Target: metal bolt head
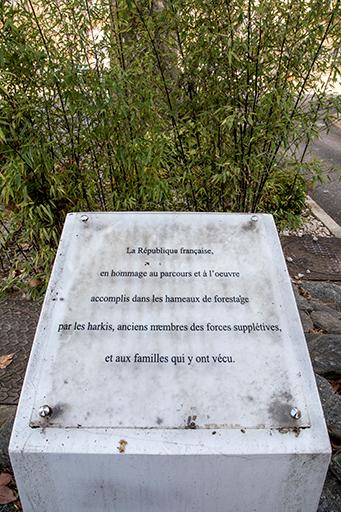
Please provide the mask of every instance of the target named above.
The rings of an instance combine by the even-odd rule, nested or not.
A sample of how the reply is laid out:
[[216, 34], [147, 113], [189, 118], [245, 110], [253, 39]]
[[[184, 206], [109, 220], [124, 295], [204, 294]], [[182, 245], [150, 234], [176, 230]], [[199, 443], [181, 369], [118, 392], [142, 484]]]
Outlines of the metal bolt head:
[[257, 222], [258, 220], [258, 216], [256, 215], [252, 215], [251, 218], [252, 223], [253, 222]]
[[52, 412], [52, 408], [51, 407], [47, 405], [44, 405], [40, 407], [38, 412], [40, 417], [44, 417], [43, 418], [51, 416]]
[[84, 215], [81, 216], [81, 221], [83, 222], [87, 222], [89, 218], [88, 216], [84, 214]]
[[293, 419], [297, 420], [301, 418], [301, 412], [298, 408], [294, 407], [292, 407], [290, 411], [290, 415]]

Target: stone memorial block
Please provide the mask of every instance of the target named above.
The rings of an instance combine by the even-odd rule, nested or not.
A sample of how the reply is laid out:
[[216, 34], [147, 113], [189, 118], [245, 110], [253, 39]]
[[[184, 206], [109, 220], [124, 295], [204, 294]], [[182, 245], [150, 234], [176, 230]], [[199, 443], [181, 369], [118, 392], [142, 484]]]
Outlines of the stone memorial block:
[[10, 444], [10, 453], [24, 512], [179, 512], [184, 511], [279, 512], [316, 511], [330, 457], [330, 446], [310, 361], [291, 286], [273, 219], [270, 215], [174, 213], [74, 213], [68, 215], [57, 254], [33, 346]]

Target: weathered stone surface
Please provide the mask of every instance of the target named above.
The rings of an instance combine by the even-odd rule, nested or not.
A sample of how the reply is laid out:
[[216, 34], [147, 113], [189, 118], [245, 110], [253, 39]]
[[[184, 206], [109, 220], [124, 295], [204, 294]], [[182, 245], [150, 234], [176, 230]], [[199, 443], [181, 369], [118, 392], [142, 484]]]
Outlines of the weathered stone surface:
[[322, 282], [305, 281], [302, 287], [310, 293], [313, 299], [318, 299], [327, 304], [331, 304], [333, 308], [338, 309], [336, 310], [341, 311], [341, 286], [334, 283]]
[[321, 329], [327, 333], [332, 334], [341, 334], [341, 313], [336, 311], [331, 313], [323, 310], [319, 310], [311, 312], [311, 320], [315, 328]]
[[313, 344], [315, 340], [322, 336], [322, 334], [316, 333], [305, 333], [305, 337], [309, 348], [309, 344]]
[[1, 508], [1, 512], [12, 512], [17, 509], [14, 508], [14, 505], [10, 504], [8, 505], [2, 505]]
[[5, 468], [9, 466], [8, 447], [10, 437], [15, 414], [16, 408], [15, 406], [0, 405], [0, 468]]
[[335, 476], [337, 477], [340, 482], [341, 482], [341, 450], [333, 456], [332, 459], [330, 467]]
[[330, 472], [328, 472], [317, 512], [339, 512], [341, 509], [341, 487], [336, 477]]
[[314, 335], [309, 333], [306, 337], [309, 350], [315, 372], [320, 375], [327, 377], [337, 378], [341, 378], [341, 335], [331, 334]]
[[316, 299], [311, 299], [307, 302], [309, 302], [309, 307], [308, 312], [311, 313], [314, 311], [322, 311], [330, 314], [336, 317], [336, 318], [340, 318], [341, 313], [336, 309], [335, 308], [334, 309], [332, 304], [326, 304]]
[[304, 311], [308, 313], [310, 313], [313, 309], [311, 305], [311, 301], [309, 298], [305, 297], [300, 293], [301, 287], [299, 286], [293, 286], [293, 290], [295, 297], [297, 306], [299, 310], [300, 311]]
[[304, 332], [310, 332], [313, 330], [314, 326], [312, 321], [309, 315], [305, 311], [301, 310], [299, 310], [299, 312], [303, 328]]
[[335, 437], [341, 439], [341, 396], [336, 394], [333, 389], [330, 383], [324, 378], [316, 374], [316, 380], [325, 417], [329, 433]]

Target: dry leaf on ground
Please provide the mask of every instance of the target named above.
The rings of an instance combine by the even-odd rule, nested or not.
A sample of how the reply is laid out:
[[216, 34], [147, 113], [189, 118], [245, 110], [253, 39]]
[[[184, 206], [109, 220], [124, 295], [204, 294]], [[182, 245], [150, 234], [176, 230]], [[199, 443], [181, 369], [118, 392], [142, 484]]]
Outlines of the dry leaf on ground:
[[13, 354], [3, 355], [5, 356], [0, 356], [0, 369], [3, 369], [10, 365], [12, 363], [15, 353], [11, 353]]
[[6, 486], [10, 483], [12, 478], [10, 474], [6, 473], [1, 473], [0, 476], [0, 487], [2, 486]]
[[31, 288], [35, 288], [41, 285], [42, 283], [43, 282], [39, 279], [37, 278], [34, 278], [30, 279], [28, 283]]
[[12, 479], [10, 474], [6, 473], [1, 473], [0, 476], [0, 505], [11, 503], [15, 501], [17, 499], [13, 491], [7, 486], [11, 481]]

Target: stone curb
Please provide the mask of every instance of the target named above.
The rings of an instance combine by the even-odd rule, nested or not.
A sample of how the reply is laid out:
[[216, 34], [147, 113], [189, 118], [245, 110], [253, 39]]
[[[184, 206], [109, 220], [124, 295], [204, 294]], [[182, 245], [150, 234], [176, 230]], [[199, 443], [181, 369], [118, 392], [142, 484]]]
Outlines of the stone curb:
[[311, 210], [312, 214], [326, 226], [333, 235], [338, 238], [341, 238], [341, 228], [315, 201], [309, 196], [307, 196], [306, 201], [307, 204]]

